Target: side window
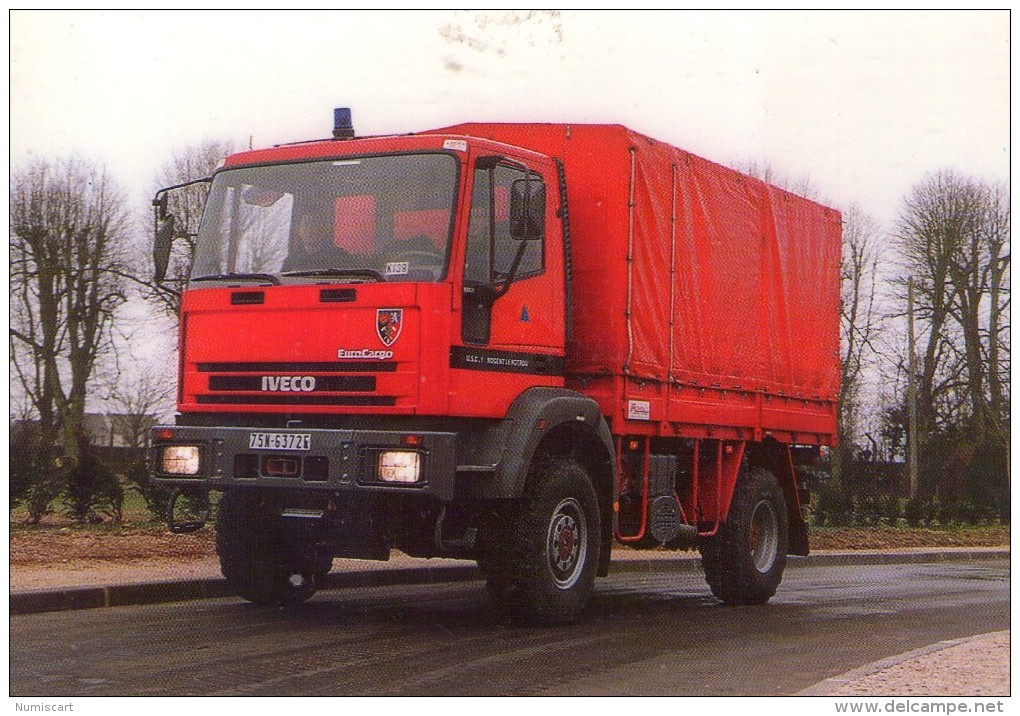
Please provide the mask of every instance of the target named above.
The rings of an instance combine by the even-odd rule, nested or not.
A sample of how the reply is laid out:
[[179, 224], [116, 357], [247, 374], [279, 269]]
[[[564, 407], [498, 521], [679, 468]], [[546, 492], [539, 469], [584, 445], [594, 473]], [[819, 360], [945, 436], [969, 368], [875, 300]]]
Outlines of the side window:
[[514, 278], [518, 280], [539, 274], [544, 270], [544, 236], [541, 230], [528, 232], [527, 241], [512, 237], [511, 196], [526, 189], [531, 196], [533, 206], [537, 197], [544, 197], [544, 186], [539, 175], [532, 173], [529, 178], [522, 169], [498, 164], [493, 168], [477, 168], [473, 179], [465, 277], [467, 281], [489, 284], [501, 282], [508, 278], [519, 251], [521, 255]]

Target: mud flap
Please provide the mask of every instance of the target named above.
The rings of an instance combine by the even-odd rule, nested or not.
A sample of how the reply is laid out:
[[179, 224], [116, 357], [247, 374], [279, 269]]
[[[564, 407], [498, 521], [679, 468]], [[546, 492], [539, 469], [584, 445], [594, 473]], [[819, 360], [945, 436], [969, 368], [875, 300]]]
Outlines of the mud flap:
[[808, 529], [802, 510], [791, 450], [787, 447], [782, 449], [778, 448], [768, 451], [766, 462], [768, 469], [778, 478], [787, 508], [788, 536], [789, 541], [788, 554], [799, 556], [808, 556], [809, 552]]

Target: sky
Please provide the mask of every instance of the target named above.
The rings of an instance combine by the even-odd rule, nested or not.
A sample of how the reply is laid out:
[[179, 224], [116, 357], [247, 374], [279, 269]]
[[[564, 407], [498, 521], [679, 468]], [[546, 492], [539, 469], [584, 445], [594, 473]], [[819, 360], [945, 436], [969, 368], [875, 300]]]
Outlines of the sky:
[[10, 149], [13, 168], [30, 158], [80, 157], [104, 163], [142, 212], [147, 208], [157, 170], [175, 150], [210, 139], [229, 140], [239, 149], [330, 136], [333, 106], [351, 106], [358, 134], [404, 133], [468, 121], [615, 122], [731, 167], [763, 162], [790, 180], [807, 178], [820, 197], [842, 209], [854, 202], [888, 227], [902, 198], [926, 173], [947, 167], [984, 180], [1009, 180], [1010, 17], [1008, 11], [709, 11], [517, 13], [453, 11], [12, 11], [10, 15]]

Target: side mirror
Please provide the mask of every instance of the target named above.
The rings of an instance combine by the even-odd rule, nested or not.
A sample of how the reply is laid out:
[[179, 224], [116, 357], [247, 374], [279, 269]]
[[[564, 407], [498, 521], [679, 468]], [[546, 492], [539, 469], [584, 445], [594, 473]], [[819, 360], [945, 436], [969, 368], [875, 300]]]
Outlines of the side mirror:
[[166, 214], [161, 220], [157, 217], [156, 224], [154, 247], [154, 266], [155, 270], [154, 277], [158, 284], [165, 279], [168, 267], [172, 244], [175, 232], [175, 220], [173, 214]]
[[530, 178], [516, 180], [511, 184], [510, 201], [510, 238], [525, 241], [541, 239], [544, 235], [545, 213], [546, 200], [544, 183], [537, 179]]
[[161, 283], [166, 277], [173, 240], [177, 232], [176, 224], [174, 215], [169, 212], [168, 207], [169, 192], [202, 183], [209, 183], [213, 180], [210, 176], [159, 189], [152, 201], [152, 205], [154, 209], [155, 235], [154, 248], [154, 277], [156, 283]]

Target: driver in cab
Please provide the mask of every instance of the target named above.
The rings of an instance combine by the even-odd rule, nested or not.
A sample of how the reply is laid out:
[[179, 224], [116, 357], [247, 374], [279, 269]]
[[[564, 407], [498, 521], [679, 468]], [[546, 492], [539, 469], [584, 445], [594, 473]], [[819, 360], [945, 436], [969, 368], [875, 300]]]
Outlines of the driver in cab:
[[307, 209], [296, 215], [293, 225], [293, 234], [292, 247], [283, 267], [283, 271], [296, 271], [338, 268], [345, 268], [349, 266], [350, 254], [337, 246], [334, 241], [334, 222], [331, 213]]

